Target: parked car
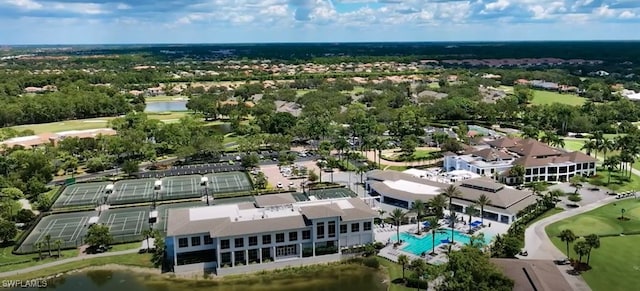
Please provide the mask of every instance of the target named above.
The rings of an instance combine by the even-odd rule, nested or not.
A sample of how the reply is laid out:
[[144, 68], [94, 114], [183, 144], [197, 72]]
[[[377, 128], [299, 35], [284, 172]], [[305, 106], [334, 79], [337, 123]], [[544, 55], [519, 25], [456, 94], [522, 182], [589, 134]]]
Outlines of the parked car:
[[280, 182], [277, 183], [277, 188], [283, 188], [283, 184]]

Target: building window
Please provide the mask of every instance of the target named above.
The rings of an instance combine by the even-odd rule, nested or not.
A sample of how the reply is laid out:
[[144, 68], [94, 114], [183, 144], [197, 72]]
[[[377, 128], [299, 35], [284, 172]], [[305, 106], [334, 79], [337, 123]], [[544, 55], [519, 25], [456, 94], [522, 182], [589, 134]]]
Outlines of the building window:
[[186, 238], [181, 238], [178, 240], [178, 244], [180, 248], [188, 247], [188, 239]]
[[270, 235], [263, 235], [262, 238], [262, 243], [263, 245], [270, 244], [271, 244], [271, 242], [272, 236]]
[[359, 232], [359, 228], [360, 224], [358, 223], [352, 223], [351, 226], [351, 232]]
[[336, 225], [335, 221], [331, 221], [329, 222], [328, 223], [328, 237], [332, 238], [336, 236]]
[[370, 222], [364, 222], [363, 225], [363, 231], [370, 231], [372, 227], [372, 223]]
[[289, 232], [289, 241], [297, 241], [298, 232], [296, 231], [294, 232]]
[[540, 174], [545, 174], [546, 172], [546, 168], [540, 168]]
[[204, 243], [205, 245], [209, 245], [213, 244], [213, 240], [210, 235], [205, 235], [204, 238]]
[[342, 224], [341, 226], [340, 224], [340, 233], [347, 233], [347, 226], [346, 224]]
[[230, 243], [229, 239], [225, 239], [220, 241], [220, 248], [223, 249], [229, 249], [230, 247]]
[[317, 228], [316, 235], [318, 239], [323, 239], [324, 237], [325, 232], [324, 227], [324, 222], [321, 222], [317, 223]]
[[201, 243], [201, 237], [199, 236], [195, 236], [197, 237], [191, 237], [191, 246], [199, 246]]
[[258, 244], [258, 241], [257, 236], [252, 236], [250, 237], [249, 238], [249, 246], [254, 246]]
[[244, 245], [244, 238], [237, 238], [234, 240], [234, 244], [236, 248], [243, 247]]
[[526, 169], [526, 175], [531, 175], [531, 169], [529, 168], [530, 169]]
[[290, 256], [297, 255], [297, 245], [289, 245], [285, 246], [282, 246], [276, 247], [276, 255], [277, 257]]
[[284, 233], [279, 233], [277, 234], [276, 235], [276, 243], [281, 243], [285, 241], [285, 238]]
[[309, 230], [304, 230], [302, 233], [302, 238], [303, 240], [307, 240], [311, 239], [311, 231]]

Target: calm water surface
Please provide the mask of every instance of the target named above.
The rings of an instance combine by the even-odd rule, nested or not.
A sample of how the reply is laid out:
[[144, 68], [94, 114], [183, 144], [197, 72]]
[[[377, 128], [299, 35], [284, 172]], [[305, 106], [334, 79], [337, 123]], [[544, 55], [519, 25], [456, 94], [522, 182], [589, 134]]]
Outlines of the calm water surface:
[[184, 111], [188, 110], [186, 106], [187, 101], [162, 101], [160, 102], [151, 102], [147, 103], [145, 108], [145, 112], [154, 113], [174, 111]]
[[[54, 279], [48, 281], [48, 290], [74, 291], [110, 291], [114, 290], [123, 291], [199, 291], [203, 290], [222, 291], [327, 291], [345, 290], [350, 291], [381, 291], [386, 290], [386, 285], [382, 284], [383, 277], [367, 267], [359, 267], [353, 269], [336, 271], [322, 271], [295, 278], [284, 278], [271, 280], [245, 279], [236, 280], [231, 283], [220, 283], [213, 281], [199, 280], [201, 281], [171, 279], [154, 275], [139, 274], [123, 271], [111, 271], [97, 270], [78, 273]], [[44, 290], [46, 289], [15, 288], [6, 290]]]

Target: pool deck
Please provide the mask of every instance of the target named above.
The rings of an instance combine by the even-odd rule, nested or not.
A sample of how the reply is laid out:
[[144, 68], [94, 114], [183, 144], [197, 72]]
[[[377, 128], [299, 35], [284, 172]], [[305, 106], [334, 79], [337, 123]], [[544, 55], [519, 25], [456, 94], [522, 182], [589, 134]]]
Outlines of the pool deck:
[[[387, 246], [380, 250], [379, 255], [392, 261], [397, 262], [398, 256], [404, 254], [411, 260], [421, 257], [402, 250], [406, 245], [406, 243], [394, 248], [392, 243], [397, 233], [396, 227], [386, 224], [386, 227], [381, 227], [377, 225], [374, 230], [375, 234], [375, 240], [387, 244]], [[509, 225], [493, 221], [485, 220], [485, 227], [481, 228], [476, 234], [483, 233], [488, 237], [492, 238], [499, 234], [503, 234], [507, 232]], [[439, 245], [435, 248], [437, 256], [432, 256], [428, 255], [421, 259], [425, 259], [427, 263], [437, 265], [445, 263], [447, 259], [445, 252], [447, 250], [440, 248], [443, 246]], [[400, 233], [415, 233], [417, 226], [416, 222], [412, 224], [404, 225], [400, 225]], [[459, 222], [455, 224], [455, 229], [465, 234], [469, 228], [469, 226]], [[480, 217], [472, 217], [471, 221], [480, 221]], [[460, 246], [457, 244], [452, 247], [458, 250]], [[446, 225], [445, 221], [441, 220], [440, 222], [442, 226]], [[468, 215], [463, 216], [465, 221], [468, 221]]]

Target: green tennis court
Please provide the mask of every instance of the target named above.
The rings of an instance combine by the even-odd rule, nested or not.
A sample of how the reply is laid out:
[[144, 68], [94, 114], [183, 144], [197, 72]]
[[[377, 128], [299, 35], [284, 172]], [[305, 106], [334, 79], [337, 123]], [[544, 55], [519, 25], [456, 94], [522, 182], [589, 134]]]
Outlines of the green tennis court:
[[166, 234], [167, 221], [169, 210], [172, 209], [187, 208], [202, 207], [207, 206], [205, 202], [188, 202], [184, 203], [165, 204], [157, 206], [158, 215], [157, 222], [154, 226], [154, 229], [158, 230]]
[[357, 197], [357, 194], [350, 190], [345, 188], [332, 188], [330, 189], [326, 189], [310, 190], [308, 195], [311, 196], [315, 196], [316, 198], [321, 200], [326, 199], [332, 199], [348, 197]]
[[97, 182], [93, 183], [81, 183], [67, 186], [59, 196], [53, 205], [54, 210], [55, 209], [80, 206], [95, 206], [104, 193], [105, 187], [110, 183], [106, 182]]
[[92, 216], [97, 216], [97, 212], [93, 211], [80, 212], [61, 214], [56, 214], [43, 217], [39, 223], [23, 242], [16, 252], [21, 253], [37, 252], [36, 243], [41, 242], [46, 242], [47, 235], [50, 235], [51, 250], [57, 249], [56, 241], [59, 240], [61, 249], [74, 248], [81, 245], [87, 230], [87, 223]]
[[249, 191], [253, 188], [249, 179], [246, 173], [240, 172], [227, 172], [223, 173], [217, 173], [207, 174], [206, 177], [208, 178], [209, 184], [208, 188], [211, 193], [227, 193]]
[[113, 193], [108, 196], [108, 203], [112, 205], [134, 203], [149, 202], [153, 200], [155, 179], [137, 179], [133, 180], [126, 180], [115, 182]]
[[169, 200], [187, 198], [194, 198], [198, 197], [203, 196], [202, 190], [200, 185], [200, 181], [202, 176], [198, 175], [188, 175], [186, 176], [181, 176], [167, 177], [162, 179], [162, 188], [160, 192], [159, 200]]
[[111, 234], [116, 238], [139, 236], [141, 235], [143, 229], [148, 229], [149, 226], [148, 221], [150, 207], [134, 207], [130, 208], [111, 209], [103, 211], [98, 222], [109, 227]]

